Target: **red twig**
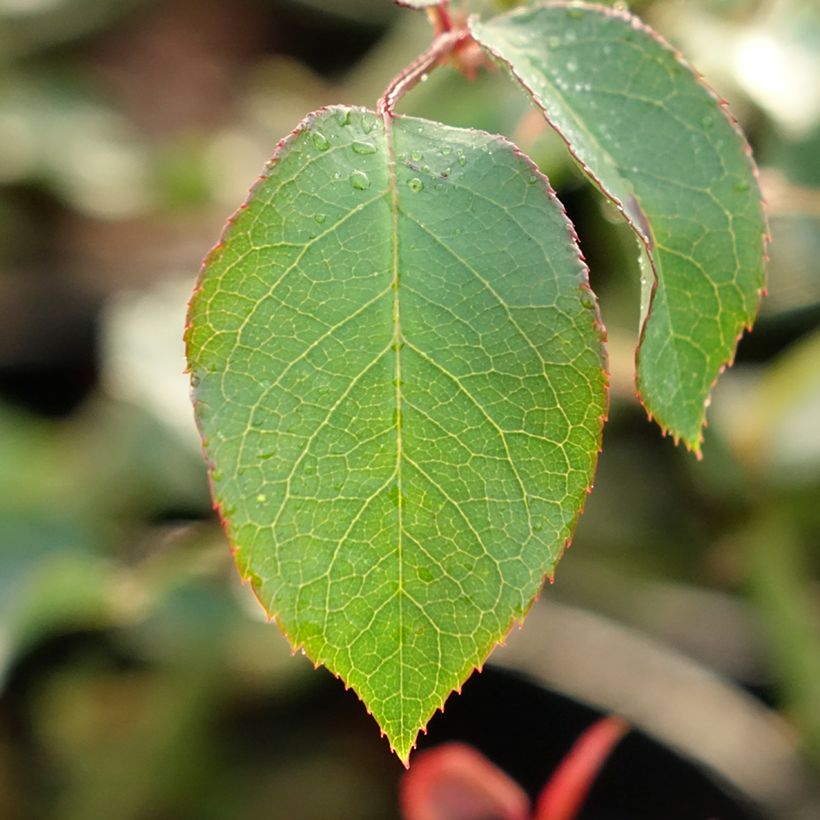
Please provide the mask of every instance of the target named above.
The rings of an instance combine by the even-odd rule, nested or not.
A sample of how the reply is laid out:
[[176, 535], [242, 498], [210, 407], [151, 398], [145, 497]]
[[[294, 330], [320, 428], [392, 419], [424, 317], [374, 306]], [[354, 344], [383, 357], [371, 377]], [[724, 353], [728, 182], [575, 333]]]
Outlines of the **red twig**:
[[381, 99], [377, 102], [377, 112], [382, 116], [392, 116], [398, 101], [435, 67], [445, 61], [469, 35], [466, 29], [450, 29], [437, 35], [428, 49], [424, 52], [412, 63], [404, 69], [392, 80]]
[[452, 20], [449, 9], [449, 0], [443, 0], [438, 6], [428, 9], [428, 16], [434, 27], [436, 35], [449, 31], [453, 28]]
[[541, 793], [538, 801], [535, 820], [573, 820], [582, 806], [597, 775], [615, 746], [629, 729], [628, 725], [622, 718], [611, 716], [600, 720], [591, 726], [575, 743], [570, 751], [557, 768]]

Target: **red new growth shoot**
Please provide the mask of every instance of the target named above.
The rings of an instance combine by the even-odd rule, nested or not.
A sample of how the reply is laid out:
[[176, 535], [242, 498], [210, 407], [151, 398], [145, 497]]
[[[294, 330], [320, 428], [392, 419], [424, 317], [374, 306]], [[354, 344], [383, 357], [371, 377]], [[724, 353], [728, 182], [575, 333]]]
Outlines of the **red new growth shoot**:
[[628, 724], [620, 717], [610, 716], [597, 721], [578, 739], [545, 786], [538, 800], [535, 820], [573, 820], [582, 806], [597, 775], [614, 748], [628, 730]]
[[449, 743], [417, 755], [401, 782], [399, 793], [403, 820], [468, 820], [491, 817], [500, 820], [528, 820], [530, 813], [529, 799], [519, 785], [472, 747], [459, 743]]

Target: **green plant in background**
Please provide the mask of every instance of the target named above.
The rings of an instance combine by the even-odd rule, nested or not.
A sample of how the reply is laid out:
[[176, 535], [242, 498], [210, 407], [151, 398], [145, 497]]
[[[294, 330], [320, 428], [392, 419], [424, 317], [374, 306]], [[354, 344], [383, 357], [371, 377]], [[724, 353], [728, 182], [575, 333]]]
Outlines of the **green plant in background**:
[[436, 67], [449, 61], [469, 74], [488, 57], [505, 65], [562, 138], [594, 184], [619, 208], [643, 250], [642, 331], [637, 357], [637, 384], [642, 403], [661, 428], [699, 455], [710, 389], [755, 315], [762, 286], [766, 230], [755, 171], [747, 145], [722, 102], [660, 37], [625, 11], [578, 3], [539, 4], [482, 21], [437, 2], [401, 2], [428, 11], [437, 33], [430, 48], [394, 79], [374, 110], [337, 106], [310, 113], [277, 148], [272, 162], [207, 259], [190, 307], [186, 337], [197, 417], [210, 467], [213, 492], [241, 573], [292, 643], [355, 689], [405, 763], [419, 731], [528, 609], [571, 537], [592, 481], [608, 402], [603, 330], [573, 227], [535, 164], [503, 137], [395, 114], [401, 97]]

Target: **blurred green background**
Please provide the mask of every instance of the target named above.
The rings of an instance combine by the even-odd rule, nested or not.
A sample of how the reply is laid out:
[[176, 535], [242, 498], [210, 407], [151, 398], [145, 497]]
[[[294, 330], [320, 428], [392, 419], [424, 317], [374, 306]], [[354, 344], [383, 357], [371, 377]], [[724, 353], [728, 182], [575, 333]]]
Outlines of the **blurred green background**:
[[[389, 79], [428, 43], [426, 15], [397, 9], [383, 0], [0, 0], [0, 817], [70, 820], [161, 818], [381, 818], [395, 816], [395, 784], [401, 768], [356, 700], [326, 673], [291, 652], [237, 577], [210, 502], [183, 373], [182, 324], [198, 264], [284, 134], [310, 110], [327, 103], [373, 104]], [[769, 291], [758, 324], [715, 391], [702, 463], [662, 439], [633, 398], [632, 362], [638, 319], [637, 245], [616, 214], [590, 187], [516, 89], [498, 72], [481, 74], [473, 84], [449, 69], [440, 69], [402, 103], [403, 111], [507, 134], [541, 163], [577, 225], [609, 331], [613, 396], [598, 480], [573, 546], [545, 595], [642, 632], [713, 669], [779, 712], [803, 758], [820, 768], [820, 8], [814, 0], [659, 0], [630, 4], [707, 75], [746, 129], [759, 162], [772, 233]], [[513, 6], [487, 1], [472, 9]]]

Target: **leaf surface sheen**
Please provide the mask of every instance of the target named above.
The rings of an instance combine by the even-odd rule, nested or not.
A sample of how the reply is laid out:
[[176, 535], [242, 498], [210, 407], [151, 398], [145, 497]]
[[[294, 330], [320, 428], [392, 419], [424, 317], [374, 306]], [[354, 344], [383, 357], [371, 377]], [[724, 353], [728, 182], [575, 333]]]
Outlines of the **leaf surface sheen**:
[[488, 52], [507, 65], [545, 114], [595, 184], [620, 207], [648, 254], [652, 269], [643, 284], [642, 333], [638, 354], [637, 389], [645, 407], [664, 429], [699, 452], [710, 388], [723, 367], [732, 360], [739, 335], [753, 322], [764, 281], [766, 228], [755, 170], [745, 140], [717, 98], [663, 40], [628, 13], [590, 4], [551, 3], [518, 10], [484, 22], [471, 21], [471, 34]]
[[363, 109], [333, 108], [313, 113], [279, 146], [271, 164], [206, 261], [190, 309], [186, 336], [197, 417], [210, 465], [213, 490], [241, 573], [292, 643], [355, 689], [405, 762], [418, 732], [526, 611], [567, 543], [591, 484], [607, 404], [601, 324], [571, 227], [543, 177], [513, 146], [499, 137], [405, 117], [385, 118]]

